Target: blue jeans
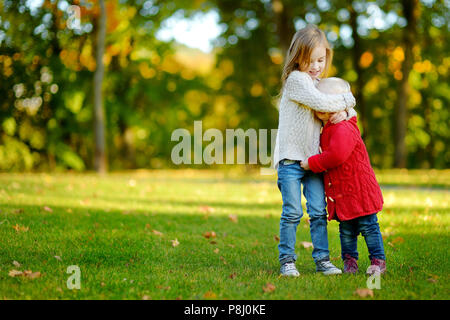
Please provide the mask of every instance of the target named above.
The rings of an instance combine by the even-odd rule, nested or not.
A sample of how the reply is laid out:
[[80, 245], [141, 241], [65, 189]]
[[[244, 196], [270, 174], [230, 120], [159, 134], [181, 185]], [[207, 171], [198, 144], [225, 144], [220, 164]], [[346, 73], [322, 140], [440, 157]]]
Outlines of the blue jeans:
[[372, 214], [345, 221], [341, 221], [339, 226], [341, 245], [341, 253], [343, 261], [346, 253], [358, 260], [357, 243], [357, 236], [361, 233], [364, 238], [368, 248], [369, 254], [369, 260], [374, 258], [379, 259], [386, 260], [384, 251], [382, 235], [381, 234], [376, 214]]
[[303, 214], [301, 203], [301, 184], [303, 184], [303, 193], [307, 201], [306, 205], [308, 214], [310, 219], [310, 227], [311, 239], [314, 247], [312, 255], [315, 262], [324, 259], [329, 259], [329, 255], [327, 231], [327, 217], [325, 196], [322, 175], [314, 173], [311, 171], [305, 171], [300, 165], [298, 161], [292, 164], [284, 164], [285, 160], [281, 160], [278, 169], [278, 187], [281, 192], [283, 202], [280, 223], [279, 260], [281, 265], [287, 262], [295, 262], [297, 259], [294, 248], [296, 241], [296, 235], [297, 227]]

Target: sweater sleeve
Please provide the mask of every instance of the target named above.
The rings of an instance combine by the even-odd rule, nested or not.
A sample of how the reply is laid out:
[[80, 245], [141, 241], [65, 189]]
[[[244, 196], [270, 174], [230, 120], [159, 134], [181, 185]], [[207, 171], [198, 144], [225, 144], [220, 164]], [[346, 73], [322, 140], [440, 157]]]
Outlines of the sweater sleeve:
[[357, 112], [355, 111], [353, 107], [348, 108], [346, 110], [348, 115], [346, 120], [350, 120], [352, 117], [356, 117], [357, 116]]
[[310, 76], [303, 72], [297, 71], [293, 71], [286, 80], [285, 91], [288, 99], [307, 106], [314, 110], [324, 112], [335, 112], [355, 107], [356, 102], [352, 93], [350, 92], [342, 94], [326, 94], [319, 91], [315, 86]]
[[309, 157], [308, 162], [310, 169], [314, 172], [322, 172], [340, 165], [344, 163], [350, 156], [356, 145], [357, 141], [354, 137], [348, 124], [342, 123], [337, 124], [337, 126], [331, 134], [329, 145], [330, 147], [322, 153]]

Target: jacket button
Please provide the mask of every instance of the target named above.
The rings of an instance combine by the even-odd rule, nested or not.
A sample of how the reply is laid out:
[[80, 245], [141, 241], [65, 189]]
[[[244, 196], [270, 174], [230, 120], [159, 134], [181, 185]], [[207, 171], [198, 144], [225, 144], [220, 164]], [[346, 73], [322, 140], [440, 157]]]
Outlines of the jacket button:
[[331, 182], [329, 182], [328, 184], [329, 188], [331, 186]]

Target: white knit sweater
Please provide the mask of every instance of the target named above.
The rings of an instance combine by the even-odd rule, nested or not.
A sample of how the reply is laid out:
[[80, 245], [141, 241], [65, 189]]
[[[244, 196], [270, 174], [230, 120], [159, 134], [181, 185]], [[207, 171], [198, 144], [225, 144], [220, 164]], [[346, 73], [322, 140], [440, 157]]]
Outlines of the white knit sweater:
[[312, 79], [306, 72], [294, 71], [289, 74], [284, 86], [281, 99], [279, 106], [279, 123], [274, 152], [273, 166], [277, 170], [279, 161], [283, 159], [298, 160], [304, 160], [311, 156], [319, 153], [321, 122], [314, 115], [314, 110], [325, 112], [333, 112], [346, 110], [348, 114], [348, 119], [356, 115], [354, 108], [356, 102], [354, 97], [351, 92], [340, 94], [325, 94], [321, 92], [316, 88]]

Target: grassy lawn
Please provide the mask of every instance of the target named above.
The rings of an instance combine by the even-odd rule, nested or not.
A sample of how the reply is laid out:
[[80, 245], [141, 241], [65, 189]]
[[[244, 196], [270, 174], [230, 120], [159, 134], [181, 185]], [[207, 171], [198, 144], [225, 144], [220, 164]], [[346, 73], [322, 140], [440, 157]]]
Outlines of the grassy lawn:
[[[297, 267], [302, 275], [298, 279], [279, 278], [278, 249], [279, 218], [281, 211], [281, 196], [276, 185], [276, 176], [262, 176], [256, 173], [244, 175], [235, 172], [183, 170], [179, 171], [136, 171], [110, 174], [102, 178], [94, 174], [0, 174], [0, 299], [450, 299], [449, 282], [450, 171], [381, 171], [376, 174], [382, 184], [385, 206], [379, 217], [387, 257], [388, 273], [382, 276], [379, 289], [373, 289], [373, 297], [362, 298], [354, 292], [359, 288], [367, 288], [365, 271], [369, 264], [367, 249], [362, 238], [358, 241], [360, 274], [328, 277], [315, 273], [310, 248], [303, 248], [301, 241], [311, 242], [306, 213], [300, 224], [297, 235]], [[341, 268], [338, 222], [332, 220], [329, 224], [329, 241], [333, 263]], [[71, 274], [66, 272], [70, 265], [79, 266], [81, 289], [69, 290], [66, 283]], [[40, 272], [34, 276], [10, 276], [11, 270]]]

